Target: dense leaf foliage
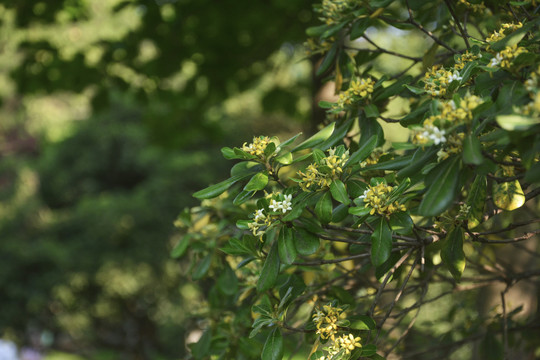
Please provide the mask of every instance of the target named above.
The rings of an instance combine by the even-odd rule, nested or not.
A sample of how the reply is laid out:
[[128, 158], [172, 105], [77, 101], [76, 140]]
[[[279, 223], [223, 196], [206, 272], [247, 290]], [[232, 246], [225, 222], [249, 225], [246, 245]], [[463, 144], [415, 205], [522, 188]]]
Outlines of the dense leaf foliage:
[[[299, 353], [302, 358], [335, 360], [399, 356], [431, 359], [455, 356], [462, 358], [508, 358], [509, 354], [534, 353], [539, 329], [533, 289], [531, 306], [511, 293], [523, 283], [538, 288], [538, 254], [540, 121], [539, 10], [535, 2], [461, 1], [381, 1], [325, 0], [314, 8], [323, 24], [306, 29], [309, 39], [306, 45], [312, 55], [321, 58], [315, 73], [335, 85], [336, 96], [319, 103], [327, 112], [325, 127], [301, 143], [295, 137], [282, 142], [275, 137], [255, 136], [251, 143], [221, 150], [226, 159], [235, 161], [230, 178], [193, 194], [202, 201], [201, 206], [183, 212], [176, 223], [185, 235], [174, 251], [191, 259], [193, 279], [204, 279], [209, 287], [204, 336], [192, 348], [193, 358], [278, 359]], [[406, 40], [418, 33], [426, 38], [421, 52], [394, 49], [373, 40], [380, 33]], [[411, 63], [388, 74], [379, 70], [382, 56]], [[385, 139], [395, 131], [408, 132], [407, 142], [392, 142]], [[478, 305], [470, 299], [481, 294], [497, 294]], [[482, 306], [498, 306], [488, 313]]]

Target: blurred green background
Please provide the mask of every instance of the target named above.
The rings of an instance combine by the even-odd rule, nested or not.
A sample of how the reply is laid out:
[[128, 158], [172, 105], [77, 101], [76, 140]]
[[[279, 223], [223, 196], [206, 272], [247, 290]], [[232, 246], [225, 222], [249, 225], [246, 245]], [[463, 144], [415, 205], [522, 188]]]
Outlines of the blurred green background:
[[47, 355], [47, 359], [180, 359], [186, 357], [185, 339], [200, 306], [197, 287], [186, 278], [186, 265], [171, 258], [170, 251], [176, 242], [173, 223], [181, 209], [195, 205], [191, 193], [226, 177], [229, 164], [221, 159], [219, 149], [223, 146], [237, 146], [259, 134], [288, 135], [310, 126], [313, 85], [311, 65], [300, 46], [305, 38], [305, 28], [315, 22], [309, 0], [240, 1], [236, 0], [131, 0], [5, 0], [0, 3], [0, 283], [0, 339], [14, 341], [19, 348], [32, 347]]

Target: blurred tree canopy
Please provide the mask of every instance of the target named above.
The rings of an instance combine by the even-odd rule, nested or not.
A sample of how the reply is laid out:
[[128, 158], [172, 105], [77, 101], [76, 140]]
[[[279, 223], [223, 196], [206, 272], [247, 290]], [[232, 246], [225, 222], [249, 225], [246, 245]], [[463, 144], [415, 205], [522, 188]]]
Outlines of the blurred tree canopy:
[[[168, 1], [77, 0], [51, 1], [7, 1], [0, 3], [0, 201], [0, 285], [3, 290], [0, 318], [0, 337], [11, 338], [21, 345], [60, 349], [103, 358], [176, 358], [184, 356], [184, 333], [189, 325], [186, 311], [200, 300], [198, 290], [182, 276], [180, 267], [170, 259], [170, 248], [178, 240], [172, 226], [179, 208], [195, 204], [190, 194], [227, 171], [208, 151], [232, 140], [239, 141], [249, 139], [253, 127], [269, 124], [278, 131], [288, 131], [310, 117], [310, 64], [301, 59], [298, 43], [303, 41], [305, 27], [311, 20], [310, 4], [307, 0], [262, 2], [190, 0]], [[295, 126], [289, 122], [293, 117], [300, 120]]]

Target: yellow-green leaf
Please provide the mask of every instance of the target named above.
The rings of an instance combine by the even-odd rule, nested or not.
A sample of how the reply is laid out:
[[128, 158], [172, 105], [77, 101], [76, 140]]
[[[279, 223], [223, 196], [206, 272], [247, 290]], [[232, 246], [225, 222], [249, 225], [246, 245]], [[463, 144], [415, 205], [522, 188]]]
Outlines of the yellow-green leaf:
[[493, 189], [493, 200], [496, 206], [501, 209], [511, 211], [521, 207], [525, 202], [525, 196], [518, 180], [513, 181], [494, 184]]

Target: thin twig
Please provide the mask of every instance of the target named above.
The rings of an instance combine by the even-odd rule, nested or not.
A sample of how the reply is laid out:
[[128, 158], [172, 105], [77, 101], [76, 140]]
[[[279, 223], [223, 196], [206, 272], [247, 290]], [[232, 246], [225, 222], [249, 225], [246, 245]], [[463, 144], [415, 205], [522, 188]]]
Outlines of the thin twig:
[[468, 36], [462, 26], [449, 1], [450, 0], [445, 0], [445, 2], [448, 8], [450, 13], [454, 19], [464, 41], [467, 49], [470, 49], [470, 45], [468, 41]]

